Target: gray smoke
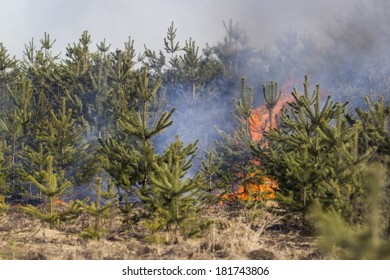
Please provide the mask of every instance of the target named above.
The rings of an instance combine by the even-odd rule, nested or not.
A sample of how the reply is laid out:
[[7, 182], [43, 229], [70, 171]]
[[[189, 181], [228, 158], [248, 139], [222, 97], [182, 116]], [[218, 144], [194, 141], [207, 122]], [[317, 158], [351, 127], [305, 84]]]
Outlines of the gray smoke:
[[57, 39], [55, 50], [64, 52], [67, 44], [77, 41], [83, 30], [88, 30], [91, 34], [95, 44], [105, 39], [111, 43], [113, 49], [122, 48], [129, 35], [135, 40], [137, 51], [142, 52], [144, 43], [150, 48], [157, 50], [163, 48], [163, 38], [169, 25], [173, 20], [178, 30], [178, 39], [182, 42], [190, 37], [194, 38], [199, 45], [203, 46], [207, 43], [214, 44], [222, 38], [224, 34], [222, 22], [231, 19], [238, 22], [248, 33], [252, 44], [257, 47], [270, 46], [287, 30], [291, 28], [300, 32], [308, 31], [321, 36], [329, 22], [333, 21], [335, 15], [353, 8], [356, 4], [362, 2], [357, 0], [340, 1], [336, 0], [319, 1], [303, 0], [245, 0], [197, 0], [190, 1], [172, 0], [168, 1], [152, 0], [147, 1], [141, 0], [96, 0], [92, 1], [82, 0], [37, 0], [33, 1], [25, 0], [1, 1], [0, 33], [1, 40], [11, 53], [21, 57], [24, 48], [24, 44], [30, 41], [33, 36], [37, 42], [42, 37], [44, 32], [50, 33], [52, 37]]

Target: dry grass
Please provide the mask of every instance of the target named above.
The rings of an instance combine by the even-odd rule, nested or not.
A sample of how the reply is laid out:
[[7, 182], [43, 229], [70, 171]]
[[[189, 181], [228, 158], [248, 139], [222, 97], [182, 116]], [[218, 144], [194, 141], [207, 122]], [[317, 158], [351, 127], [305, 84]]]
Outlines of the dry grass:
[[105, 221], [106, 232], [104, 236], [98, 240], [86, 240], [80, 237], [79, 233], [91, 223], [90, 218], [86, 216], [79, 217], [74, 223], [67, 225], [62, 225], [58, 228], [51, 228], [47, 225], [24, 214], [18, 208], [12, 207], [4, 218], [0, 222], [0, 259], [56, 259], [60, 260], [73, 259], [86, 259], [90, 260], [111, 259], [250, 259], [306, 259], [319, 258], [314, 252], [313, 238], [309, 236], [303, 236], [298, 229], [287, 229], [283, 224], [283, 215], [273, 213], [268, 210], [261, 209], [255, 210], [240, 210], [210, 209], [204, 212], [204, 217], [210, 221], [210, 225], [200, 238], [176, 240], [164, 232], [166, 242], [159, 244], [152, 244], [145, 242], [146, 232], [141, 223], [130, 225], [123, 223], [119, 215], [114, 215]]

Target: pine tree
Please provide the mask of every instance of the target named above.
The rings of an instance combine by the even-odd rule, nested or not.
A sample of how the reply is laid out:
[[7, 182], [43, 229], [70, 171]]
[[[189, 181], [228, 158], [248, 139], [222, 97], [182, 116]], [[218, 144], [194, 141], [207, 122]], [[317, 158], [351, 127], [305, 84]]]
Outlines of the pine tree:
[[161, 79], [159, 78], [152, 84], [150, 83], [146, 69], [145, 67], [139, 75], [135, 94], [138, 101], [138, 103], [135, 107], [125, 108], [121, 111], [121, 115], [118, 121], [118, 125], [122, 133], [116, 137], [111, 138], [107, 140], [100, 140], [101, 146], [100, 151], [103, 156], [104, 167], [110, 175], [114, 177], [118, 186], [133, 196], [136, 191], [140, 191], [144, 197], [149, 191], [150, 179], [150, 175], [154, 168], [154, 164], [157, 159], [152, 142], [153, 138], [164, 131], [172, 122], [170, 118], [174, 111], [174, 108], [169, 112], [163, 112], [154, 123], [150, 113], [150, 104], [157, 91], [161, 84]]
[[[231, 98], [231, 96], [238, 96], [234, 93], [239, 86], [239, 79], [242, 75], [248, 77], [252, 84], [255, 79], [251, 75], [258, 72], [258, 67], [254, 68], [254, 65], [251, 59], [257, 56], [254, 50], [249, 45], [249, 39], [245, 30], [237, 23], [233, 23], [230, 19], [228, 23], [223, 22], [223, 26], [225, 30], [225, 35], [222, 42], [218, 42], [216, 46], [212, 47], [213, 54], [216, 55], [222, 66], [223, 76], [222, 82], [224, 90], [223, 97]], [[258, 79], [257, 74], [256, 75], [256, 79]]]
[[29, 173], [25, 171], [21, 171], [21, 176], [27, 181], [28, 181], [38, 188], [45, 198], [43, 200], [45, 204], [45, 208], [43, 209], [38, 206], [36, 207], [32, 205], [20, 206], [23, 211], [30, 215], [38, 218], [44, 222], [48, 223], [52, 226], [59, 226], [60, 222], [68, 222], [77, 218], [83, 210], [82, 206], [86, 203], [86, 199], [82, 201], [78, 200], [74, 201], [72, 200], [67, 203], [65, 209], [61, 209], [57, 202], [59, 197], [68, 189], [72, 186], [72, 183], [64, 178], [61, 173], [57, 173], [54, 169], [54, 159], [51, 155], [45, 154], [45, 159], [43, 161], [47, 164], [37, 171]]
[[[380, 97], [378, 101], [373, 104], [369, 97], [365, 96], [365, 100], [368, 106], [368, 111], [361, 110], [363, 109], [357, 107], [356, 112], [363, 126], [362, 133], [360, 140], [361, 153], [363, 153], [371, 148], [375, 149], [377, 155], [382, 158], [390, 155], [390, 141], [389, 128], [390, 108], [390, 104], [385, 104], [383, 95]], [[351, 116], [349, 116], [349, 120], [351, 121]], [[352, 120], [353, 124], [356, 120]]]
[[3, 111], [0, 121], [0, 126], [2, 138], [5, 139], [4, 146], [4, 155], [5, 159], [9, 165], [10, 191], [15, 194], [20, 191], [18, 184], [18, 172], [22, 167], [22, 149], [25, 142], [33, 140], [31, 136], [32, 126], [34, 115], [32, 104], [32, 99], [33, 97], [31, 85], [30, 81], [23, 81], [14, 89], [8, 88], [9, 97], [10, 97], [14, 105], [7, 111]]
[[5, 46], [0, 42], [0, 96], [2, 101], [0, 107], [3, 110], [8, 110], [12, 103], [8, 95], [7, 87], [14, 88], [15, 84], [19, 82], [18, 80], [21, 75], [21, 73], [19, 65], [19, 61], [14, 57], [11, 58]]
[[295, 87], [292, 93], [295, 101], [289, 104], [290, 108], [283, 111], [281, 115], [281, 129], [271, 129], [265, 133], [266, 140], [270, 142], [269, 147], [262, 147], [260, 144], [254, 149], [264, 162], [264, 166], [272, 177], [275, 177], [283, 188], [279, 196], [291, 209], [297, 209], [302, 212], [304, 218], [309, 204], [316, 199], [320, 199], [324, 203], [329, 203], [334, 194], [328, 191], [324, 185], [324, 172], [330, 165], [327, 161], [335, 155], [329, 151], [329, 143], [323, 140], [321, 132], [321, 127], [325, 126], [329, 127], [331, 123], [336, 117], [339, 112], [339, 108], [343, 109], [347, 104], [342, 104], [338, 105], [331, 101], [329, 95], [323, 107], [320, 101], [320, 89], [318, 84], [312, 95], [309, 97], [309, 88], [307, 76], [305, 78], [304, 91], [301, 96]]
[[199, 47], [196, 46], [194, 41], [191, 38], [187, 41], [185, 41], [185, 45], [183, 49], [185, 53], [181, 58], [183, 65], [183, 69], [186, 80], [191, 84], [191, 103], [193, 103], [198, 99], [196, 89], [199, 83], [201, 78], [200, 65], [201, 58], [199, 55]]
[[[129, 37], [128, 41], [125, 44], [124, 50], [116, 50], [111, 56], [112, 62], [110, 68], [111, 70], [110, 79], [112, 79], [110, 87], [111, 86], [113, 90], [111, 100], [107, 100], [110, 102], [110, 107], [114, 109], [114, 119], [120, 117], [120, 112], [127, 109], [131, 108], [135, 106], [137, 102], [135, 84], [136, 86], [136, 72], [133, 68], [135, 64], [134, 58], [135, 58], [134, 40]], [[119, 114], [115, 114], [117, 112]]]
[[147, 60], [143, 59], [142, 61], [144, 66], [154, 72], [155, 72], [156, 75], [161, 76], [162, 76], [163, 72], [163, 69], [166, 64], [166, 60], [165, 56], [161, 50], [160, 50], [158, 55], [157, 56], [156, 52], [149, 49], [145, 46], [144, 45], [145, 48], [144, 55], [146, 59]]
[[361, 186], [362, 173], [367, 163], [368, 157], [372, 151], [364, 154], [359, 153], [359, 135], [362, 130], [361, 122], [357, 122], [349, 126], [347, 120], [344, 114], [344, 109], [341, 103], [337, 103], [337, 114], [335, 117], [336, 124], [328, 123], [322, 123], [320, 129], [320, 134], [322, 145], [328, 148], [328, 154], [324, 155], [323, 172], [323, 184], [332, 195], [332, 199], [331, 203], [334, 208], [341, 213], [344, 219], [352, 224], [360, 220], [364, 214], [364, 202], [363, 195], [364, 191]]
[[269, 113], [269, 127], [272, 128], [273, 126], [272, 120], [273, 112], [274, 107], [275, 107], [279, 100], [281, 95], [281, 91], [278, 91], [278, 84], [273, 81], [271, 81], [267, 88], [265, 84], [263, 86], [263, 93], [264, 99], [266, 103], [266, 108], [268, 109]]
[[249, 125], [250, 123], [250, 119], [252, 115], [253, 93], [253, 88], [251, 87], [247, 88], [249, 92], [247, 94], [246, 83], [246, 78], [242, 76], [241, 82], [242, 80], [241, 91], [241, 95], [239, 100], [235, 100], [235, 104], [236, 106], [235, 111], [233, 115], [236, 119], [239, 122], [243, 122], [244, 130], [245, 128], [245, 132], [249, 137], [250, 135], [250, 129]]
[[[94, 222], [93, 226], [90, 226], [81, 233], [81, 236], [85, 238], [100, 238], [104, 233], [104, 229], [102, 226], [103, 219], [107, 217], [116, 201], [112, 199], [118, 196], [114, 189], [114, 185], [108, 179], [106, 192], [103, 190], [101, 177], [97, 177], [95, 182], [96, 192], [96, 201], [88, 205], [87, 201], [80, 202], [83, 211], [89, 214], [94, 218]], [[104, 206], [102, 203], [103, 198], [106, 200]]]
[[6, 215], [10, 207], [9, 205], [5, 203], [5, 195], [4, 197], [1, 193], [0, 196], [0, 220]]
[[192, 178], [188, 178], [184, 179], [192, 165], [192, 161], [197, 148], [197, 142], [184, 147], [183, 142], [177, 137], [175, 142], [172, 142], [161, 157], [161, 162], [154, 162], [154, 170], [151, 175], [152, 195], [143, 198], [150, 209], [153, 209], [153, 219], [150, 223], [154, 224], [157, 223], [156, 230], [172, 230], [177, 238], [180, 228], [185, 235], [192, 235], [199, 232], [200, 228], [198, 213], [200, 209], [200, 205], [196, 201], [200, 188], [204, 183], [203, 178], [199, 172]]
[[39, 133], [37, 136], [38, 141], [42, 144], [45, 150], [55, 158], [55, 163], [54, 167], [57, 173], [63, 173], [64, 178], [76, 184], [80, 184], [88, 182], [95, 174], [97, 170], [97, 164], [99, 163], [94, 160], [93, 147], [91, 147], [83, 140], [86, 124], [82, 125], [78, 124], [72, 113], [72, 109], [68, 108], [66, 103], [66, 99], [63, 96], [61, 107], [57, 112], [50, 110], [50, 115], [45, 122], [41, 124]]
[[5, 142], [6, 141], [2, 141], [1, 143], [0, 141], [0, 203], [3, 203], [4, 205], [4, 195], [8, 194], [10, 192], [9, 185], [9, 171], [4, 158]]
[[210, 207], [214, 205], [219, 202], [222, 198], [224, 194], [222, 190], [221, 181], [216, 178], [218, 175], [219, 169], [223, 163], [219, 162], [217, 165], [214, 161], [214, 152], [208, 152], [207, 163], [204, 159], [202, 162], [202, 168], [201, 170], [206, 180], [205, 184], [201, 187], [202, 191], [201, 195], [200, 195], [202, 203], [203, 203]]
[[89, 108], [93, 103], [93, 100], [95, 95], [92, 90], [90, 78], [90, 72], [92, 68], [92, 54], [90, 50], [90, 45], [92, 42], [90, 34], [86, 31], [84, 31], [81, 36], [77, 44], [73, 42], [73, 45], [68, 45], [66, 55], [67, 59], [64, 60], [62, 65], [60, 74], [62, 80], [61, 85], [61, 89], [71, 104], [74, 115], [90, 121]]
[[[211, 49], [200, 51], [194, 40], [190, 39], [185, 41], [182, 47], [176, 39], [177, 31], [172, 22], [167, 31], [166, 37], [164, 39], [164, 50], [168, 54], [166, 58], [161, 51], [158, 55], [145, 47], [145, 58], [144, 65], [150, 68], [151, 74], [161, 76], [163, 82], [158, 94], [161, 98], [168, 100], [168, 106], [178, 108], [174, 117], [175, 124], [173, 134], [180, 134], [183, 141], [188, 142], [194, 141], [193, 134], [182, 133], [185, 130], [201, 131], [204, 138], [200, 139], [200, 149], [208, 148], [210, 143], [210, 135], [215, 133], [212, 124], [216, 124], [220, 120], [224, 120], [224, 116], [221, 113], [222, 105], [217, 109], [213, 106], [214, 102], [225, 102], [225, 99], [217, 99], [221, 91], [217, 90], [216, 80], [222, 76], [222, 65], [216, 58], [211, 51]], [[161, 145], [168, 145], [167, 141], [160, 141]], [[194, 162], [197, 166], [200, 163]]]
[[174, 55], [174, 53], [180, 50], [179, 44], [180, 43], [175, 41], [176, 37], [177, 28], [174, 27], [174, 23], [173, 21], [168, 29], [166, 38], [164, 38], [164, 42], [165, 48], [164, 48], [166, 52], [171, 54], [171, 59]]
[[110, 100], [112, 98], [113, 90], [110, 80], [112, 68], [111, 67], [111, 58], [108, 52], [110, 47], [104, 40], [97, 47], [98, 51], [92, 54], [92, 66], [88, 73], [91, 85], [88, 89], [90, 97], [87, 104], [82, 105], [88, 107], [86, 119], [88, 122], [91, 130], [94, 130], [96, 137], [100, 136], [104, 130], [109, 131], [109, 127], [111, 126], [113, 110]]
[[362, 187], [367, 198], [365, 202], [365, 219], [360, 225], [352, 225], [346, 222], [341, 213], [333, 208], [324, 210], [317, 204], [312, 210], [312, 218], [314, 223], [317, 228], [319, 236], [318, 239], [319, 250], [326, 258], [339, 259], [365, 259], [363, 260], [371, 259], [375, 260], [382, 259], [390, 259], [390, 241], [384, 238], [384, 228], [382, 225], [382, 215], [385, 202], [385, 186], [388, 179], [387, 168], [383, 165], [377, 163], [366, 165], [361, 182]]
[[37, 208], [31, 205], [21, 208], [26, 212], [32, 215], [36, 216], [49, 223], [54, 224], [59, 221], [59, 215], [56, 209], [56, 199], [59, 195], [63, 194], [65, 190], [71, 187], [71, 183], [60, 176], [56, 173], [53, 167], [53, 157], [49, 155], [47, 158], [47, 166], [46, 170], [42, 170], [31, 175], [26, 172], [24, 173], [24, 177], [33, 184], [48, 198], [48, 202], [46, 203], [47, 209], [43, 212]]
[[[118, 50], [110, 53], [105, 58], [105, 52], [109, 48], [102, 43], [98, 47], [101, 59], [101, 63], [95, 63], [94, 67], [90, 72], [90, 78], [92, 83], [91, 94], [95, 96], [94, 91], [99, 92], [94, 103], [90, 103], [91, 108], [96, 111], [89, 114], [92, 124], [91, 129], [97, 131], [90, 131], [89, 134], [93, 133], [97, 135], [99, 139], [108, 138], [112, 136], [116, 139], [120, 139], [120, 142], [126, 142], [127, 145], [133, 141], [132, 137], [124, 133], [118, 122], [122, 115], [126, 114], [137, 105], [136, 90], [135, 91], [136, 77], [135, 70], [133, 70], [135, 63], [134, 59], [135, 57], [134, 41], [129, 37], [128, 41], [124, 43], [125, 47], [124, 50]], [[114, 141], [108, 140], [112, 145], [112, 149], [119, 144]], [[123, 174], [128, 173], [120, 171], [127, 164], [123, 163], [121, 168], [117, 170]], [[121, 182], [121, 184], [127, 185], [128, 183]], [[110, 172], [116, 172], [112, 168]], [[120, 178], [115, 175], [114, 178]], [[119, 161], [123, 162], [124, 158]]]
[[51, 51], [56, 40], [51, 40], [49, 33], [44, 33], [44, 37], [40, 41], [40, 47], [38, 50], [33, 39], [25, 47], [24, 55], [24, 60], [22, 64], [22, 68], [27, 78], [31, 83], [32, 90], [33, 94], [35, 118], [33, 123], [37, 124], [41, 123], [48, 113], [49, 109], [60, 105], [60, 89], [62, 82], [60, 75], [59, 66], [57, 62], [60, 58], [60, 54], [54, 55]]
[[215, 149], [217, 157], [217, 160], [221, 162], [220, 171], [218, 177], [223, 180], [229, 192], [235, 191], [238, 186], [242, 186], [250, 174], [254, 171], [255, 165], [252, 160], [254, 159], [251, 153], [250, 145], [251, 141], [250, 125], [250, 120], [252, 113], [253, 92], [251, 87], [247, 89], [246, 84], [246, 80], [243, 76], [242, 80], [241, 93], [241, 98], [235, 101], [235, 109], [232, 113], [236, 121], [236, 128], [234, 132], [230, 134], [219, 130], [222, 140], [215, 141]]
[[367, 198], [362, 187], [362, 178], [365, 167], [368, 163], [373, 161], [386, 162], [384, 154], [379, 153], [385, 146], [388, 133], [386, 111], [385, 107], [380, 101], [375, 105], [376, 111], [371, 105], [368, 112], [357, 109], [359, 119], [353, 119], [346, 109], [347, 103], [335, 103], [328, 98], [323, 106], [320, 102], [319, 86], [317, 85], [313, 95], [309, 96], [307, 79], [306, 77], [302, 96], [295, 88], [292, 94], [296, 101], [289, 104], [289, 108], [283, 111], [281, 117], [281, 128], [268, 130], [264, 135], [270, 146], [264, 148], [260, 144], [253, 148], [254, 152], [264, 163], [264, 167], [270, 174], [276, 178], [280, 185], [278, 196], [280, 203], [292, 210], [298, 210], [302, 212], [304, 218], [307, 212], [308, 206], [316, 200], [324, 209], [329, 207], [340, 213], [342, 218], [351, 225], [361, 222], [364, 217]]

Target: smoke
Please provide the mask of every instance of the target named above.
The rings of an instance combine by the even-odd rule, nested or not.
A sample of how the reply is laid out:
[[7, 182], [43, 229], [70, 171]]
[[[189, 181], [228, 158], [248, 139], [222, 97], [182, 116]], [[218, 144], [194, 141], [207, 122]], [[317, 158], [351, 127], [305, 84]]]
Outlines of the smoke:
[[96, 44], [105, 38], [111, 43], [113, 49], [122, 48], [129, 35], [135, 40], [137, 51], [142, 52], [144, 43], [150, 48], [157, 50], [163, 48], [163, 38], [170, 23], [174, 21], [178, 29], [178, 39], [182, 42], [190, 37], [194, 38], [199, 45], [203, 46], [207, 43], [214, 44], [220, 40], [224, 33], [222, 22], [232, 19], [240, 23], [247, 32], [253, 45], [257, 47], [270, 46], [287, 30], [291, 28], [300, 32], [306, 31], [323, 34], [324, 28], [341, 9], [347, 7], [352, 7], [361, 1], [356, 0], [340, 1], [336, 0], [322, 1], [300, 0], [293, 1], [285, 0], [248, 0], [244, 1], [234, 0], [205, 0], [189, 1], [173, 0], [167, 1], [151, 0], [147, 1], [139, 0], [119, 0], [113, 1], [107, 0], [83, 1], [73, 0], [60, 0], [56, 1], [44, 0], [31, 1], [27, 0], [16, 0], [12, 1], [2, 1], [2, 16], [0, 20], [0, 33], [4, 44], [17, 56], [21, 56], [24, 46], [33, 36], [37, 42], [46, 31], [58, 40], [54, 50], [63, 52], [68, 43], [76, 41], [84, 30], [88, 30]]

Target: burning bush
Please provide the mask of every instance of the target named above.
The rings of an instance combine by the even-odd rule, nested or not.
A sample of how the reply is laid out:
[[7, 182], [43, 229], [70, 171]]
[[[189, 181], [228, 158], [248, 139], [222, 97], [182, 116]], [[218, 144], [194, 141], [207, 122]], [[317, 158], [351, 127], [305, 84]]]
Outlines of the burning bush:
[[[245, 201], [249, 200], [256, 201], [274, 200], [276, 196], [275, 191], [278, 187], [278, 182], [270, 177], [265, 175], [261, 170], [261, 158], [254, 158], [249, 147], [256, 143], [264, 147], [268, 144], [264, 140], [264, 132], [269, 131], [271, 127], [275, 129], [278, 125], [278, 116], [286, 105], [294, 99], [292, 95], [287, 95], [287, 90], [293, 82], [288, 82], [282, 86], [282, 91], [278, 91], [278, 83], [271, 82], [268, 86], [263, 85], [263, 92], [266, 103], [252, 110], [252, 87], [247, 93], [245, 83], [245, 78], [243, 78], [241, 100], [237, 101], [236, 112], [233, 114], [240, 123], [233, 137], [229, 139], [227, 136], [224, 145], [228, 146], [224, 152], [225, 160], [234, 162], [233, 167], [225, 167], [232, 179], [232, 191], [222, 196], [224, 200], [232, 202], [240, 200]], [[230, 158], [225, 156], [231, 154]]]

